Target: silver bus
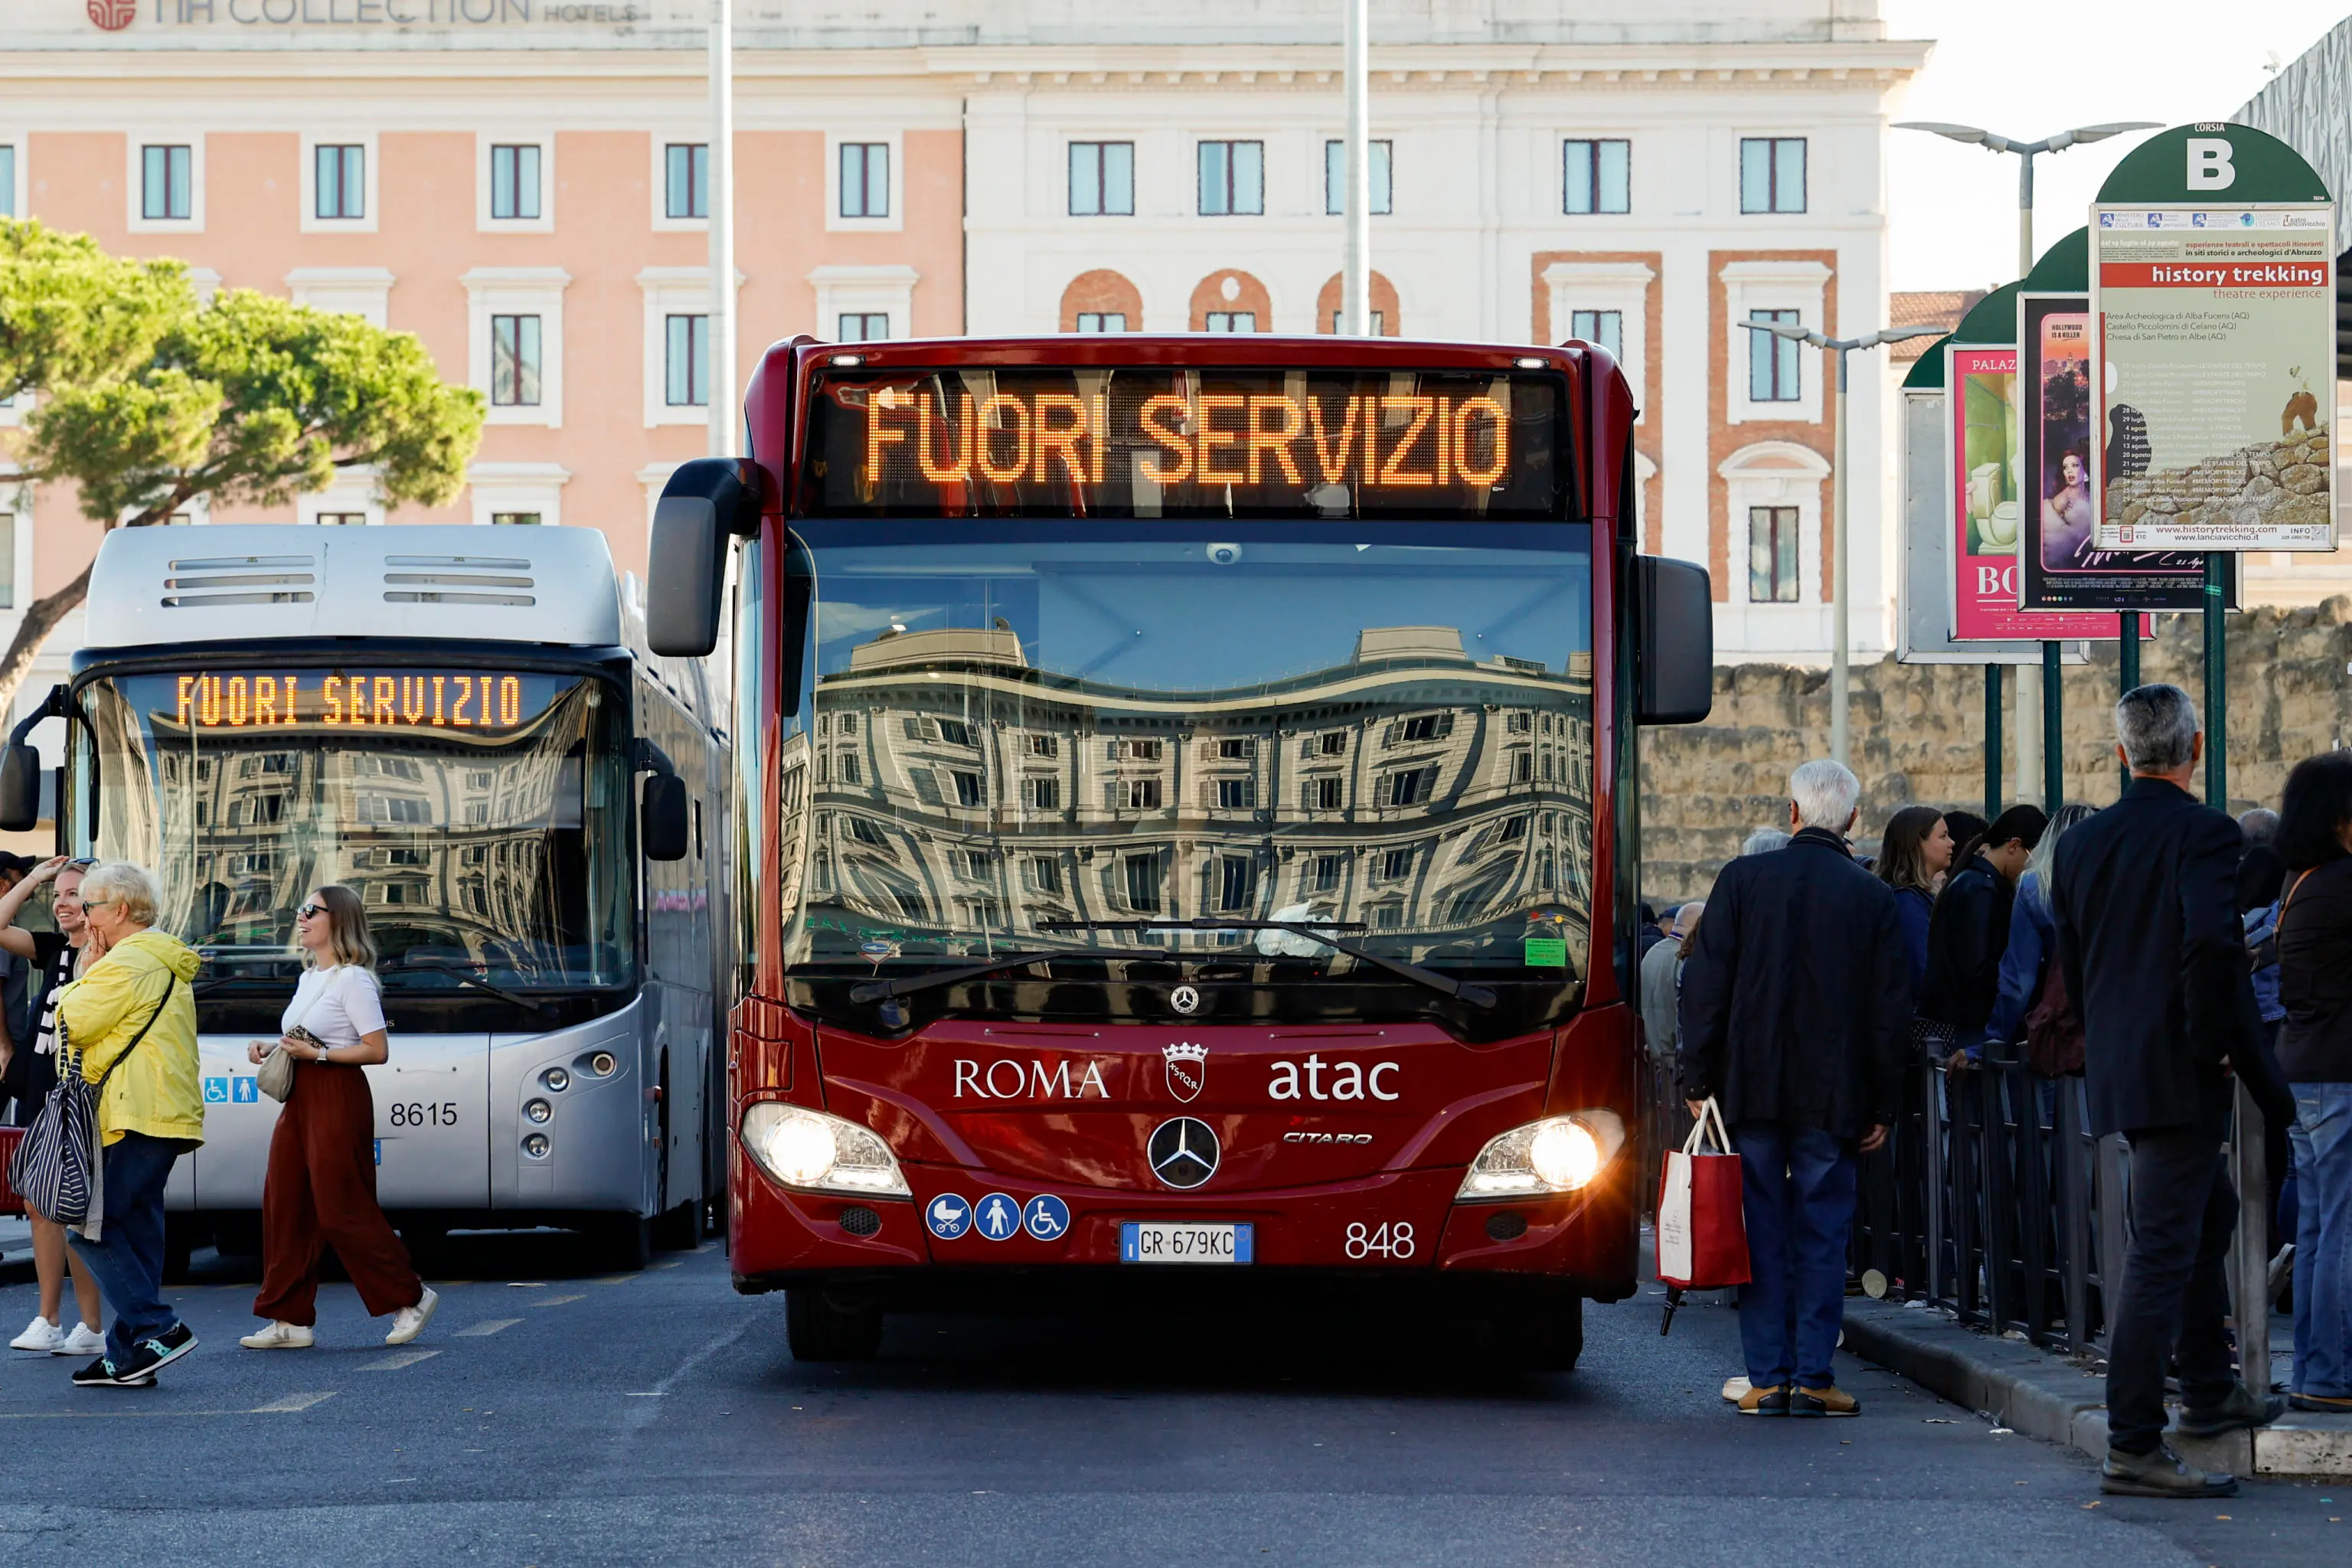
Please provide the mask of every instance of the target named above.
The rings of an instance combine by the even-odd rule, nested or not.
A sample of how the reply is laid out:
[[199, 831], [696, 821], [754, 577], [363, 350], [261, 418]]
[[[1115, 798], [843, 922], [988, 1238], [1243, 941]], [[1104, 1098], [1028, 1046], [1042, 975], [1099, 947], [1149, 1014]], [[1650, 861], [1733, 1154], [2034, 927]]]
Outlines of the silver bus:
[[274, 1037], [299, 968], [291, 945], [294, 911], [313, 887], [339, 881], [360, 892], [376, 938], [393, 1045], [389, 1062], [368, 1069], [375, 1103], [379, 1198], [414, 1246], [428, 1248], [451, 1229], [558, 1226], [589, 1233], [605, 1262], [639, 1267], [656, 1244], [690, 1244], [724, 1198], [723, 1046], [733, 973], [725, 953], [727, 745], [700, 662], [649, 655], [634, 580], [618, 584], [603, 534], [589, 528], [236, 526], [120, 530], [106, 536], [90, 574], [85, 646], [44, 707], [19, 724], [0, 766], [0, 821], [32, 826], [44, 780], [27, 734], [46, 716], [67, 721], [54, 806], [59, 851], [133, 859], [154, 872], [163, 896], [159, 924], [196, 947], [206, 1137], [169, 1188], [174, 1263], [203, 1241], [254, 1250], [276, 1103], [259, 1093], [247, 1043]]

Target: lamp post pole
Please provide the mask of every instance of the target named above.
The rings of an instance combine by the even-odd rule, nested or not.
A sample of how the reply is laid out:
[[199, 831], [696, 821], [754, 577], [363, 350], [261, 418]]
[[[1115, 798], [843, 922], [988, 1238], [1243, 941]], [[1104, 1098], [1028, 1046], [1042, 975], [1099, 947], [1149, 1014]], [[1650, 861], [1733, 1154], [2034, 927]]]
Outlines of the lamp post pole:
[[733, 234], [732, 133], [733, 122], [731, 0], [715, 0], [709, 37], [710, 143], [707, 156], [709, 295], [707, 325], [709, 343], [709, 407], [708, 456], [737, 456], [738, 432], [735, 268]]
[[1370, 334], [1370, 184], [1368, 106], [1369, 66], [1369, 0], [1342, 0], [1345, 16], [1343, 59], [1346, 98], [1344, 226], [1345, 230], [1340, 332], [1353, 337]]
[[[1895, 128], [1921, 131], [1997, 153], [2019, 155], [2018, 278], [2022, 280], [2032, 270], [2035, 258], [2033, 241], [2034, 158], [2044, 153], [2054, 153], [2135, 131], [2159, 129], [2156, 122], [2110, 122], [2074, 128], [2029, 142], [1962, 123], [1899, 121]], [[2042, 651], [2042, 721], [2039, 737], [2024, 713], [2027, 685], [2020, 673], [2017, 745], [2018, 793], [2021, 798], [2033, 793], [2037, 740], [2044, 755], [2040, 759], [2046, 809], [2054, 811], [2061, 803], [2063, 771], [2063, 688], [2055, 645], [2044, 639]], [[1999, 732], [1999, 668], [1990, 666], [1987, 685], [1987, 734]]]
[[1832, 351], [1835, 353], [1834, 462], [1832, 479], [1831, 739], [1832, 756], [1842, 764], [1850, 765], [1849, 724], [1850, 560], [1848, 468], [1849, 426], [1847, 356], [1851, 353], [1919, 336], [1940, 335], [1942, 329], [1932, 325], [1884, 329], [1863, 337], [1836, 339], [1801, 325], [1750, 322], [1748, 330]]

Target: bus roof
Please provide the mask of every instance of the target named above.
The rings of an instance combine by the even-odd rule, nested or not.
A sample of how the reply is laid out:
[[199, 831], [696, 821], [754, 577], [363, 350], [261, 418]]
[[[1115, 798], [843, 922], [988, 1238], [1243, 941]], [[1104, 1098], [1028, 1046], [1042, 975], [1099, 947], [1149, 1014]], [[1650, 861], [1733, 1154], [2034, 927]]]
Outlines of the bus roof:
[[352, 526], [238, 524], [198, 527], [159, 526], [114, 530], [104, 538], [91, 572], [84, 642], [92, 648], [121, 649], [327, 637], [451, 638], [589, 647], [618, 647], [623, 632], [613, 564], [604, 533], [593, 528], [440, 525]]

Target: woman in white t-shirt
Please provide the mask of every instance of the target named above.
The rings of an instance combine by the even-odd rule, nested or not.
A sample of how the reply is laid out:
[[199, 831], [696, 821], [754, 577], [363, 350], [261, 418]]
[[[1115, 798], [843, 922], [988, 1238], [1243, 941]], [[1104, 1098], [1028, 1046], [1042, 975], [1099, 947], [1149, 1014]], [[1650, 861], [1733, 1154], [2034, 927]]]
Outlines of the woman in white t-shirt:
[[[273, 1133], [263, 1198], [264, 1280], [253, 1311], [270, 1322], [239, 1342], [251, 1349], [303, 1348], [314, 1343], [316, 1291], [324, 1246], [331, 1244], [372, 1316], [396, 1315], [386, 1344], [404, 1344], [419, 1335], [437, 1305], [437, 1294], [423, 1283], [375, 1197], [373, 1102], [363, 1068], [388, 1058], [388, 1034], [374, 966], [376, 954], [360, 898], [347, 887], [328, 884], [297, 910], [296, 935], [306, 970], [284, 1015], [279, 1046], [296, 1059], [292, 1088]], [[272, 1047], [255, 1041], [247, 1055], [258, 1064]]]

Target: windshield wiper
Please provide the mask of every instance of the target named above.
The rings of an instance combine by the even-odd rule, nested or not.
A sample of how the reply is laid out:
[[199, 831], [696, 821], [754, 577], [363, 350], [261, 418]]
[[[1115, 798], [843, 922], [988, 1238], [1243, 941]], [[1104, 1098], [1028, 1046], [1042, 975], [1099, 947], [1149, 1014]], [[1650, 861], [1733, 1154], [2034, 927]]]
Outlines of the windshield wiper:
[[1352, 958], [1480, 1008], [1493, 1008], [1498, 997], [1490, 987], [1458, 981], [1434, 971], [1381, 954], [1328, 934], [1331, 929], [1361, 929], [1360, 922], [1304, 922], [1198, 917], [1190, 920], [1144, 921], [1066, 921], [1040, 922], [1040, 930], [1121, 930], [1277, 931], [1311, 940]]
[[894, 1028], [905, 1026], [904, 1010], [896, 1005], [899, 998], [1036, 963], [1063, 958], [1087, 958], [1164, 960], [1171, 955], [1158, 951], [1067, 947], [1006, 952], [978, 963], [887, 980], [876, 979], [853, 984], [848, 994], [852, 1003], [883, 1002], [884, 1021]]
[[384, 971], [418, 970], [445, 973], [460, 982], [484, 990], [499, 999], [522, 1007], [535, 1014], [545, 1016], [554, 1010], [547, 1004], [497, 985], [457, 965], [427, 960], [394, 960], [380, 966]]

